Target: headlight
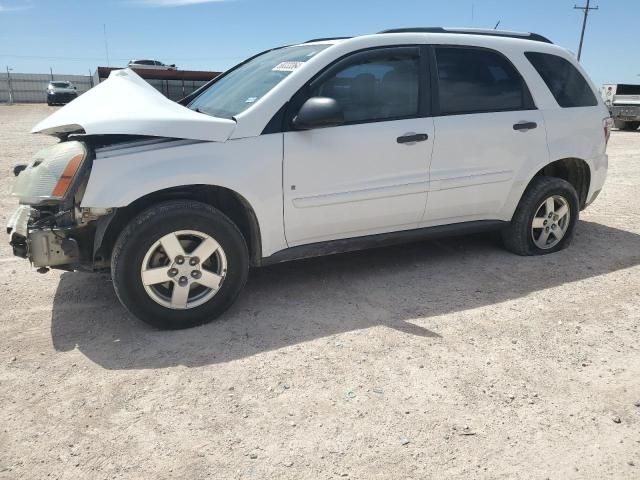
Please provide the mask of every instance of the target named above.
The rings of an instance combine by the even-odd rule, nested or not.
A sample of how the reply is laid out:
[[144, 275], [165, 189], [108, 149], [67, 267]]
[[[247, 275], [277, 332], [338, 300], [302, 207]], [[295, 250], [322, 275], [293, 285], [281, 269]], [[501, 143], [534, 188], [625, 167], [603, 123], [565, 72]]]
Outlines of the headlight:
[[18, 176], [13, 190], [12, 195], [19, 197], [21, 203], [36, 204], [52, 200], [61, 200], [66, 197], [81, 167], [87, 156], [87, 149], [83, 143], [76, 141], [61, 142], [36, 153], [31, 163]]

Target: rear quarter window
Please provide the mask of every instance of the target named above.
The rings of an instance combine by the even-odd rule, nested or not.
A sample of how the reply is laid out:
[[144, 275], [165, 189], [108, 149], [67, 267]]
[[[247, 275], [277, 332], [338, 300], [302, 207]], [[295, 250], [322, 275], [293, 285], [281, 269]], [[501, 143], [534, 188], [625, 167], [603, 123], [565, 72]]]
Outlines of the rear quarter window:
[[595, 106], [598, 104], [597, 100], [592, 90], [583, 75], [567, 60], [559, 56], [551, 54], [535, 52], [527, 52], [524, 54], [540, 75], [556, 100], [560, 107], [565, 108]]

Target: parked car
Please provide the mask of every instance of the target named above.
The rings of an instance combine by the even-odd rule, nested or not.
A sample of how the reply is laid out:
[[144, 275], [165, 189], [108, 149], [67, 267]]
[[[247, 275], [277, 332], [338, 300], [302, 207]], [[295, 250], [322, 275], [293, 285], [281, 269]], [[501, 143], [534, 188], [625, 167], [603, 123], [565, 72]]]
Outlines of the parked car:
[[177, 69], [175, 64], [167, 65], [163, 63], [156, 60], [141, 59], [139, 60], [132, 60], [128, 63], [128, 67], [134, 69], [144, 69], [167, 70], [175, 70]]
[[432, 28], [395, 30], [349, 39], [325, 39], [268, 50], [227, 71], [179, 104], [165, 98], [131, 70], [116, 71], [90, 93], [43, 120], [32, 131], [59, 136], [61, 142], [36, 154], [30, 166], [18, 175], [14, 192], [21, 204], [8, 223], [14, 254], [28, 259], [43, 272], [49, 267], [70, 270], [110, 270], [117, 295], [129, 312], [158, 328], [183, 328], [209, 322], [231, 307], [246, 282], [250, 267], [443, 235], [499, 229], [507, 249], [522, 256], [556, 253], [571, 243], [580, 212], [595, 200], [602, 189], [607, 171], [606, 145], [611, 127], [608, 111], [573, 54], [536, 34]]
[[611, 114], [615, 127], [621, 130], [636, 131], [640, 125], [640, 85], [624, 84], [604, 84], [602, 91], [603, 99]]
[[70, 81], [50, 81], [47, 87], [47, 103], [49, 106], [57, 104], [65, 104], [77, 98], [77, 89]]

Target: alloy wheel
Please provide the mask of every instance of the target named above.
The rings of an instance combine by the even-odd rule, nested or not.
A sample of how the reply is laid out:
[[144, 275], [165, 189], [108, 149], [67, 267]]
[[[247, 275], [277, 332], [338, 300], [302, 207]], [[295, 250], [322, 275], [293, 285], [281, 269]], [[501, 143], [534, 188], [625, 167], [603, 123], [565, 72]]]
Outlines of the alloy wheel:
[[562, 239], [566, 233], [569, 227], [571, 216], [570, 206], [568, 201], [563, 197], [559, 195], [553, 195], [545, 200], [538, 208], [532, 220], [531, 231], [532, 239], [537, 247], [544, 250], [550, 249], [556, 246]]
[[227, 270], [227, 259], [224, 251], [218, 242], [210, 235], [198, 231], [184, 230], [165, 235], [150, 247], [144, 257], [140, 272], [142, 282], [146, 292], [152, 300], [165, 307], [175, 310], [184, 310], [194, 308], [205, 303], [215, 296], [223, 284]]

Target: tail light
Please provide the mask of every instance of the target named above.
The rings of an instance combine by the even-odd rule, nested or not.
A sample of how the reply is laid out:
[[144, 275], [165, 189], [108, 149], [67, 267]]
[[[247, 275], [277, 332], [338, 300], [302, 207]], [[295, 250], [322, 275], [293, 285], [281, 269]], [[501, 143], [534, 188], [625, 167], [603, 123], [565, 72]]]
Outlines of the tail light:
[[609, 138], [610, 140], [611, 130], [613, 126], [613, 121], [611, 117], [606, 117], [608, 118], [603, 119], [603, 125], [605, 140], [605, 144], [608, 144]]

